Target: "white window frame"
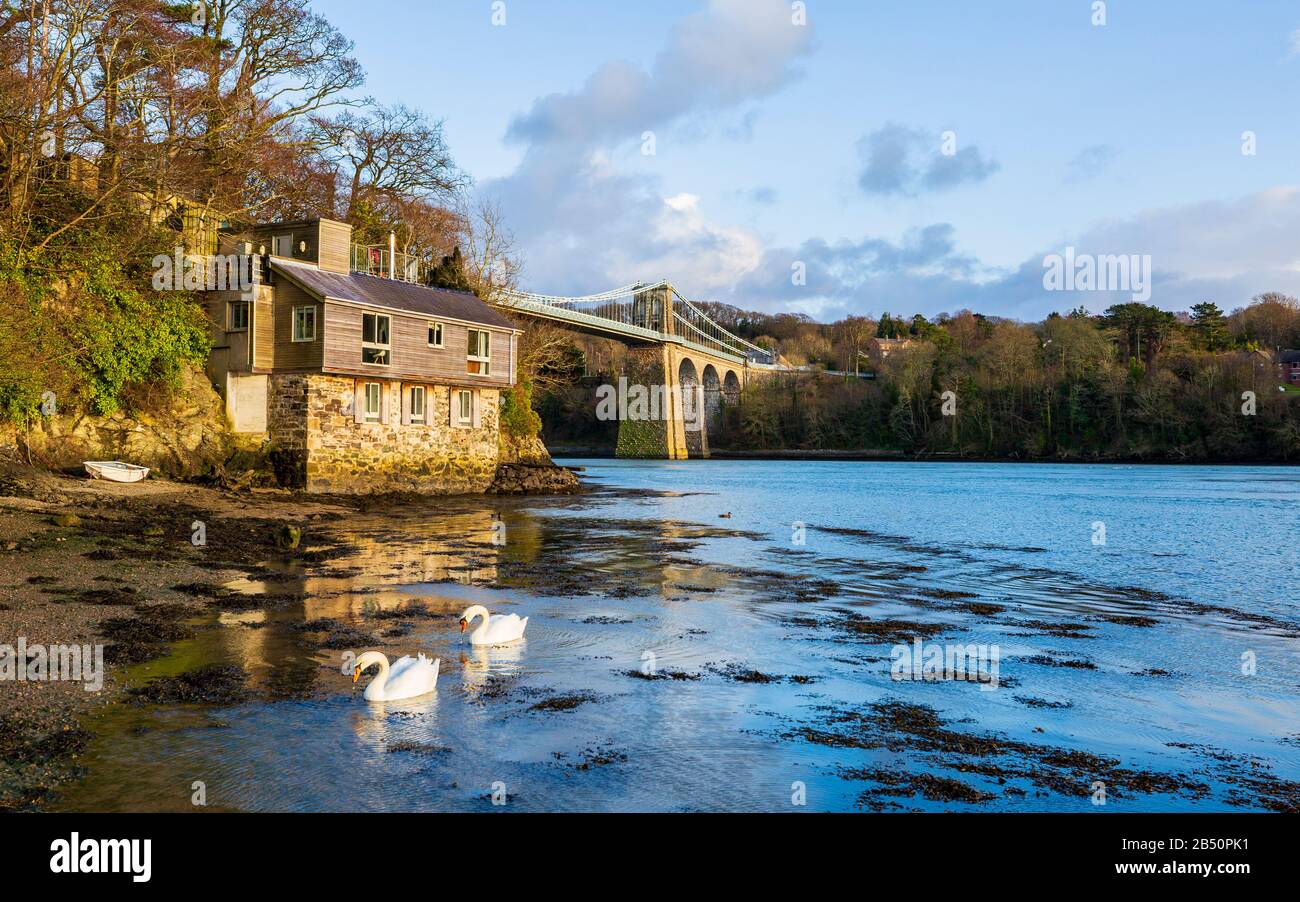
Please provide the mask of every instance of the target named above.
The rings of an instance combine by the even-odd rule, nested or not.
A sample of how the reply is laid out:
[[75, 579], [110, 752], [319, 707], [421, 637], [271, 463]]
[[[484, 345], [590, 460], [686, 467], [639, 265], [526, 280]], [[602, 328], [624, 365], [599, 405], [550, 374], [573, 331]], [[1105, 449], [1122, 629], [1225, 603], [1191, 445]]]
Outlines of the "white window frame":
[[[362, 313], [362, 361], [363, 365], [391, 367], [392, 355], [392, 318], [389, 314], [373, 313]], [[379, 337], [379, 320], [387, 320], [387, 343], [376, 341], [366, 342], [365, 337], [365, 325], [366, 317], [375, 317], [375, 338]], [[382, 362], [365, 360], [367, 350], [386, 352], [386, 361]]]
[[[488, 330], [474, 329], [468, 329], [467, 356], [467, 371], [468, 375], [491, 376], [491, 334]], [[479, 347], [480, 342], [475, 341], [475, 336], [481, 336], [481, 343], [484, 347]], [[477, 350], [485, 350], [486, 354], [469, 353]], [[480, 365], [477, 371], [472, 365], [476, 363]]]
[[[276, 235], [272, 237], [271, 250], [271, 255], [283, 258], [293, 258], [293, 234], [287, 234], [285, 235]], [[283, 253], [279, 252], [282, 250], [286, 251]]]
[[[243, 300], [236, 300], [227, 302], [227, 327], [226, 331], [233, 332], [245, 332], [249, 330], [251, 323], [251, 302]], [[235, 310], [242, 309], [244, 312], [244, 322], [242, 326], [236, 326]]]
[[[316, 341], [317, 307], [314, 305], [299, 306], [292, 308], [292, 342], [312, 342]], [[308, 330], [299, 328], [300, 323], [299, 314], [310, 313], [310, 335], [306, 334]]]
[[[454, 413], [455, 425], [459, 428], [473, 428], [474, 391], [467, 389], [458, 389], [456, 393]], [[469, 401], [469, 413], [467, 418], [462, 413], [466, 397]]]
[[430, 321], [427, 326], [430, 332], [437, 330], [437, 342], [431, 341], [428, 342], [428, 346], [432, 348], [438, 348], [440, 349], [445, 347], [445, 326], [443, 323]]
[[[411, 424], [424, 425], [428, 420], [427, 403], [427, 392], [424, 386], [412, 386], [410, 390], [410, 414], [409, 419]], [[416, 409], [416, 397], [419, 397], [419, 413]]]
[[[384, 388], [382, 383], [372, 382], [365, 382], [363, 386], [363, 421], [367, 424], [381, 424], [383, 420], [383, 394]], [[372, 390], [373, 388], [373, 396], [376, 406], [373, 413], [371, 408]]]

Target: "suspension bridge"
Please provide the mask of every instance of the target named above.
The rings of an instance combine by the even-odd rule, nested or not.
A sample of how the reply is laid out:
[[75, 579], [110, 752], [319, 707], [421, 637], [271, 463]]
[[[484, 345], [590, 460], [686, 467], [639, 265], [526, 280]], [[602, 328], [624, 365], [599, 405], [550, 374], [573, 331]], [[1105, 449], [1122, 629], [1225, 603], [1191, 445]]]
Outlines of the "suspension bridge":
[[717, 355], [739, 365], [773, 366], [774, 362], [772, 353], [725, 329], [674, 288], [670, 282], [664, 280], [651, 284], [639, 283], [588, 296], [564, 297], [512, 290], [501, 290], [497, 299], [499, 305], [535, 316], [560, 322], [579, 329], [621, 339], [631, 344], [671, 342], [699, 352]]
[[728, 331], [665, 280], [653, 283], [639, 283], [581, 297], [554, 296], [515, 290], [499, 290], [492, 302], [507, 310], [556, 322], [576, 330], [622, 341], [630, 347], [627, 382], [633, 388], [657, 388], [670, 402], [644, 418], [620, 416], [619, 456], [684, 458], [708, 456], [708, 429], [719, 422], [724, 404], [737, 404], [744, 383], [757, 374], [787, 370], [772, 353]]

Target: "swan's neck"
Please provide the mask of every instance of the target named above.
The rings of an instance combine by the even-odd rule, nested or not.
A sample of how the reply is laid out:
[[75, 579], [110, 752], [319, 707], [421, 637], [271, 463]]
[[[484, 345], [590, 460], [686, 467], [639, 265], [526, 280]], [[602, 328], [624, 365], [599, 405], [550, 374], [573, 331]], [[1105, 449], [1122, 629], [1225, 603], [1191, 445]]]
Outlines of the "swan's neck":
[[489, 622], [489, 618], [486, 611], [476, 611], [473, 616], [476, 618], [481, 618], [481, 623], [473, 631], [471, 635], [471, 641], [485, 638], [488, 630]]
[[373, 680], [368, 688], [368, 692], [377, 697], [383, 697], [390, 670], [389, 663], [386, 657], [381, 655], [378, 661], [379, 672]]

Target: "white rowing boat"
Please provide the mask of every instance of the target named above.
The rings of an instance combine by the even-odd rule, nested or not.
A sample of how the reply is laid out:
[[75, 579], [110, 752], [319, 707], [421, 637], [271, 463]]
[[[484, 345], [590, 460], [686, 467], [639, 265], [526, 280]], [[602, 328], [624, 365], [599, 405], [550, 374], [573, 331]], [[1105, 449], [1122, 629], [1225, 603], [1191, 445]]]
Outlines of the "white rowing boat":
[[99, 478], [126, 483], [138, 482], [146, 477], [150, 471], [149, 468], [118, 461], [87, 461], [83, 463], [87, 472], [94, 478]]

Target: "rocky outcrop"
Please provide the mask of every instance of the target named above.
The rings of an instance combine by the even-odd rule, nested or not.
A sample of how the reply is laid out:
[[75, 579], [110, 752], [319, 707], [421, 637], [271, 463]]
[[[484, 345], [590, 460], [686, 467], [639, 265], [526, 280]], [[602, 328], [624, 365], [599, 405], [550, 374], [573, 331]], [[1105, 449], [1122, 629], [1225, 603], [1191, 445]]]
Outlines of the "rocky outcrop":
[[181, 386], [162, 411], [132, 415], [120, 413], [105, 417], [59, 413], [38, 419], [28, 430], [10, 426], [0, 429], [0, 446], [6, 446], [18, 457], [51, 469], [79, 468], [85, 460], [122, 460], [149, 467], [161, 475], [183, 479], [212, 474], [228, 458], [232, 451], [223, 402], [200, 369], [185, 369]]
[[582, 488], [577, 474], [572, 470], [552, 464], [547, 466], [539, 466], [523, 464], [503, 464], [498, 467], [495, 479], [488, 491], [492, 494], [567, 494], [579, 492]]
[[495, 478], [488, 491], [492, 494], [563, 494], [581, 491], [580, 480], [574, 471], [555, 465], [540, 436], [520, 437], [503, 432], [500, 437], [500, 456]]

